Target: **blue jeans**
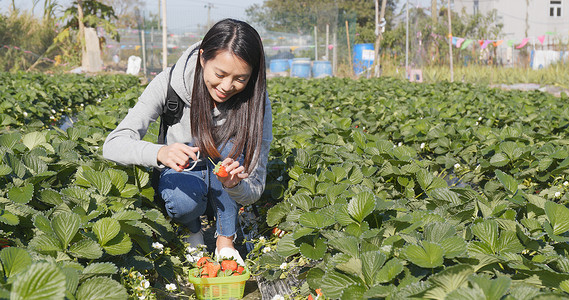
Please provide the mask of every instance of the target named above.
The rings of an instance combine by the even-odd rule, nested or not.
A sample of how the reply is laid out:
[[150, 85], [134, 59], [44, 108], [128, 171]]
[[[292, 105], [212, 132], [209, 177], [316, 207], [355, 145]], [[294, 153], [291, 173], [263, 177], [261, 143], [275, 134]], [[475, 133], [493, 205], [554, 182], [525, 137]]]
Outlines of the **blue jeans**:
[[[159, 191], [165, 203], [165, 207], [168, 214], [173, 220], [188, 228], [191, 232], [196, 233], [201, 229], [200, 216], [204, 214], [207, 206], [207, 201], [212, 201], [216, 215], [216, 236], [218, 235], [230, 237], [235, 235], [237, 231], [239, 206], [227, 193], [223, 188], [221, 183], [213, 173], [213, 164], [205, 157], [206, 163], [203, 165], [198, 165], [192, 171], [185, 170], [180, 172], [167, 168], [160, 174]], [[230, 142], [224, 147], [219, 149], [222, 158], [227, 157], [233, 145]], [[241, 165], [243, 162], [243, 154], [238, 159]]]

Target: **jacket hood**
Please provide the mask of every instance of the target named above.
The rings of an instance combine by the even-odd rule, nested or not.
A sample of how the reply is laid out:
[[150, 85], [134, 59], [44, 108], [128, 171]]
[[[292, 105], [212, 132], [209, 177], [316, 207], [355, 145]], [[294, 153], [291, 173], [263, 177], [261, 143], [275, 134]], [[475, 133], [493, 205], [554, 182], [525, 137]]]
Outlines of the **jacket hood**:
[[190, 103], [194, 80], [195, 68], [196, 66], [199, 48], [201, 44], [201, 41], [190, 46], [181, 56], [176, 63], [174, 70], [172, 74], [171, 83], [173, 89], [181, 98], [185, 102], [189, 105]]

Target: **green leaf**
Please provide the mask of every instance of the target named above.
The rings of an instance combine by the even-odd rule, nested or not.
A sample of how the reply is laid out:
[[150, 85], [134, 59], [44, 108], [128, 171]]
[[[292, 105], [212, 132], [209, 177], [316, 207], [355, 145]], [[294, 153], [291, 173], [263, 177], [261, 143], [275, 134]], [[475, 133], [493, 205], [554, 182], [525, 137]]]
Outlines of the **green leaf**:
[[46, 143], [47, 142], [46, 138], [45, 133], [39, 132], [35, 131], [37, 132], [32, 132], [27, 134], [23, 136], [22, 141], [25, 146], [30, 150], [31, 150], [40, 145], [42, 145]]
[[360, 285], [350, 285], [350, 286], [346, 288], [347, 289], [343, 291], [342, 295], [343, 296], [339, 299], [344, 300], [363, 299], [364, 294], [367, 290], [368, 289]]
[[491, 220], [485, 220], [472, 226], [471, 229], [472, 233], [478, 237], [482, 242], [489, 246], [493, 253], [495, 253], [498, 245], [498, 225], [495, 221]]
[[443, 188], [439, 188], [431, 189], [428, 193], [429, 196], [435, 199], [441, 200], [450, 203], [454, 205], [457, 205], [461, 203], [458, 193], [455, 192], [446, 187]]
[[484, 276], [471, 276], [471, 281], [476, 285], [483, 290], [486, 297], [486, 299], [501, 299], [505, 296], [509, 289], [511, 284], [511, 279], [505, 276], [499, 276], [495, 279], [492, 280]]
[[84, 169], [82, 175], [90, 184], [90, 185], [94, 187], [98, 190], [100, 194], [104, 196], [108, 194], [112, 187], [112, 183], [108, 173], [106, 173], [89, 169]]
[[63, 203], [62, 196], [57, 191], [50, 189], [44, 189], [39, 192], [39, 200], [43, 202], [44, 203], [49, 204], [55, 206], [59, 205]]
[[13, 169], [8, 166], [4, 164], [0, 164], [0, 176], [5, 176], [11, 173]]
[[359, 257], [359, 242], [357, 238], [352, 236], [344, 236], [346, 237], [331, 238], [327, 241], [329, 246], [338, 250], [344, 253], [354, 257]]
[[322, 259], [326, 251], [327, 247], [323, 239], [319, 238], [314, 241], [314, 246], [311, 245], [307, 243], [302, 243], [299, 248], [302, 255], [307, 258], [314, 260], [317, 260]]
[[50, 263], [42, 262], [32, 264], [26, 271], [16, 278], [12, 286], [10, 298], [15, 300], [54, 299], [62, 299], [65, 297], [66, 287], [66, 279], [64, 273], [56, 266]]
[[103, 254], [103, 252], [100, 246], [96, 241], [86, 238], [72, 244], [69, 249], [69, 253], [74, 256], [80, 258], [92, 259], [96, 259], [100, 258]]
[[385, 285], [378, 284], [369, 288], [363, 295], [364, 299], [385, 299], [389, 296], [393, 294], [397, 288], [393, 285], [389, 285], [385, 286]]
[[2, 209], [0, 209], [0, 222], [5, 224], [8, 225], [14, 226], [18, 225], [20, 221], [18, 217], [19, 216], [17, 216], [6, 210]]
[[433, 181], [434, 177], [428, 170], [424, 169], [421, 169], [416, 173], [416, 177], [417, 181], [422, 189], [422, 190], [426, 192]]
[[124, 233], [125, 232], [120, 232], [117, 236], [104, 245], [103, 247], [106, 252], [111, 255], [121, 255], [126, 254], [131, 250], [132, 246], [132, 242], [128, 234]]
[[451, 258], [458, 257], [465, 253], [467, 249], [467, 244], [465, 240], [461, 237], [459, 236], [452, 236], [441, 241], [440, 245], [441, 245], [445, 253], [444, 256], [448, 258]]
[[25, 249], [14, 247], [5, 247], [0, 252], [0, 259], [5, 276], [9, 278], [23, 271], [32, 263], [32, 259], [29, 253]]
[[55, 234], [51, 226], [51, 222], [44, 215], [40, 214], [36, 214], [33, 218], [33, 222], [37, 229], [38, 229], [47, 234]]
[[144, 187], [149, 183], [150, 178], [149, 177], [149, 173], [143, 168], [139, 166], [135, 167], [135, 173], [137, 185], [138, 183], [142, 189]]
[[278, 254], [284, 257], [287, 257], [299, 253], [299, 247], [295, 246], [295, 241], [292, 234], [288, 234], [282, 237], [279, 241], [278, 241], [276, 250]]
[[309, 195], [303, 194], [295, 194], [295, 195], [290, 198], [289, 199], [289, 203], [290, 202], [299, 208], [305, 211], [309, 211], [313, 207], [312, 203], [312, 199]]
[[15, 145], [19, 143], [22, 136], [19, 132], [13, 132], [11, 133], [5, 133], [0, 135], [0, 146], [4, 147], [8, 149], [13, 149]]
[[365, 252], [361, 254], [362, 271], [366, 284], [370, 286], [377, 283], [377, 273], [384, 264], [386, 260], [386, 256], [383, 253], [375, 251], [368, 251], [370, 252]]
[[517, 192], [518, 188], [518, 184], [516, 180], [511, 176], [499, 170], [495, 170], [495, 172], [496, 176], [505, 188], [510, 194], [514, 194]]
[[63, 251], [60, 240], [54, 236], [53, 236], [46, 234], [41, 234], [36, 236], [30, 241], [30, 245], [34, 249], [40, 252], [61, 251]]
[[440, 245], [426, 241], [423, 241], [422, 246], [416, 245], [408, 245], [404, 250], [405, 256], [414, 264], [424, 268], [433, 268], [441, 266], [443, 264], [443, 260], [444, 250]]
[[27, 184], [22, 187], [12, 187], [8, 192], [8, 198], [13, 201], [13, 202], [22, 204], [26, 204], [31, 201], [34, 193], [34, 186], [31, 184]]
[[404, 266], [400, 259], [394, 258], [388, 261], [384, 264], [382, 268], [376, 271], [376, 283], [386, 283], [391, 281], [397, 276], [404, 270]]
[[103, 218], [97, 221], [94, 225], [92, 229], [99, 241], [99, 242], [104, 247], [107, 243], [118, 235], [120, 231], [120, 225], [118, 221], [114, 219], [106, 217], [108, 218]]
[[555, 203], [551, 201], [547, 201], [545, 204], [545, 212], [548, 219], [553, 229], [553, 233], [556, 235], [559, 235], [568, 231], [569, 231], [569, 208], [565, 207], [564, 205]]
[[73, 267], [62, 267], [62, 269], [61, 269], [65, 276], [66, 280], [66, 289], [68, 293], [75, 294], [77, 287], [79, 283], [79, 270]]
[[269, 226], [274, 226], [278, 224], [292, 209], [290, 204], [284, 201], [282, 201], [277, 204], [269, 209], [267, 213], [266, 221]]
[[316, 190], [316, 178], [314, 175], [308, 174], [301, 174], [298, 180], [298, 185], [308, 190], [311, 194], [315, 194]]
[[347, 288], [352, 285], [360, 283], [353, 278], [347, 275], [334, 271], [328, 271], [322, 279], [322, 284], [321, 288], [324, 295], [328, 298], [334, 299], [341, 298], [343, 291], [347, 289]]
[[425, 296], [430, 299], [444, 299], [447, 294], [465, 285], [469, 276], [474, 272], [472, 266], [468, 265], [461, 265], [463, 264], [449, 267], [438, 273], [430, 277], [429, 280], [434, 286], [434, 288], [428, 291]]
[[335, 219], [325, 214], [317, 212], [304, 212], [299, 219], [299, 223], [303, 226], [311, 228], [320, 229], [330, 226], [335, 224]]
[[490, 164], [495, 167], [502, 167], [508, 164], [509, 163], [509, 159], [506, 154], [499, 152], [501, 153], [496, 153], [490, 160]]
[[104, 277], [96, 277], [87, 280], [79, 286], [76, 297], [77, 300], [120, 300], [127, 299], [128, 295], [126, 289], [118, 282], [110, 278]]
[[66, 249], [73, 238], [77, 233], [79, 229], [80, 223], [80, 219], [79, 215], [71, 212], [62, 212], [54, 217], [51, 223], [52, 228], [55, 233], [59, 238], [64, 249]]
[[133, 210], [122, 210], [113, 214], [112, 218], [121, 221], [139, 220], [142, 219], [142, 215], [138, 212]]
[[91, 274], [106, 275], [110, 275], [118, 273], [118, 269], [115, 264], [114, 264], [110, 262], [103, 262], [101, 263], [92, 263], [87, 266], [83, 271], [83, 274]]
[[372, 213], [375, 208], [376, 204], [375, 198], [372, 192], [362, 192], [356, 195], [348, 204], [348, 212], [351, 217], [359, 223], [361, 223], [365, 217]]
[[113, 186], [120, 192], [122, 192], [128, 180], [128, 176], [127, 173], [121, 170], [111, 169], [106, 169], [105, 171], [108, 175], [111, 180]]

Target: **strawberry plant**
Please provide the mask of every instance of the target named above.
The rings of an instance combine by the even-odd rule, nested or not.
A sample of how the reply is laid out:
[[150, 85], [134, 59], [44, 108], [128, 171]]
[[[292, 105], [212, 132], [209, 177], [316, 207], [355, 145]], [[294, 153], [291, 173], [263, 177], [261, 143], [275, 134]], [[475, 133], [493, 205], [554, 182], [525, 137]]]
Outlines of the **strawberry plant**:
[[567, 97], [564, 93], [560, 99], [541, 92], [504, 91], [460, 83], [412, 84], [387, 78], [356, 81], [336, 78], [310, 81], [286, 78], [274, 80], [270, 83], [275, 126], [271, 163], [280, 166], [273, 169], [269, 163], [268, 186], [283, 185], [280, 201], [267, 191], [263, 199], [273, 206], [266, 213], [267, 233], [274, 226], [288, 233], [281, 237], [265, 235], [276, 241], [276, 247], [266, 252], [257, 247], [253, 258], [257, 263], [252, 271], [265, 278], [276, 279], [286, 277], [292, 267], [305, 280], [299, 291], [303, 295], [320, 288], [324, 296], [334, 299], [384, 298], [395, 299], [410, 297], [436, 299], [477, 293], [517, 299], [521, 294], [562, 296], [567, 291], [568, 270], [562, 266], [567, 256], [566, 240], [569, 235], [566, 221], [569, 159], [566, 128], [569, 124]]

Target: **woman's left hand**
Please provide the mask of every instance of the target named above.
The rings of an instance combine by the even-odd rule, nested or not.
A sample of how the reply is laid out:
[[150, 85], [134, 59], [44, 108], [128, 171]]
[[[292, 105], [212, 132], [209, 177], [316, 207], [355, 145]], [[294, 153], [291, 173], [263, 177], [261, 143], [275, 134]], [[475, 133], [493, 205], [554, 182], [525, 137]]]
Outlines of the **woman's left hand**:
[[243, 179], [248, 178], [248, 173], [244, 173], [245, 169], [243, 165], [242, 167], [239, 162], [232, 159], [228, 157], [222, 161], [222, 166], [224, 166], [229, 176], [223, 177], [217, 176], [218, 180], [222, 183], [225, 188], [231, 188], [235, 186]]

